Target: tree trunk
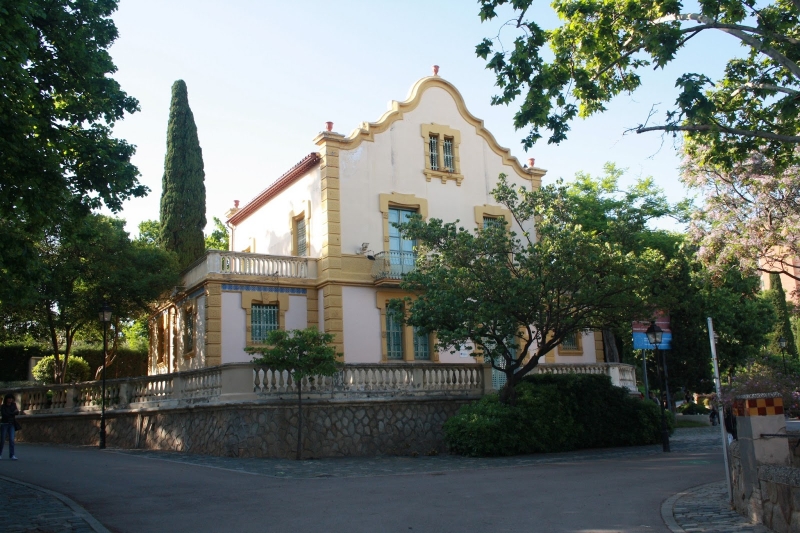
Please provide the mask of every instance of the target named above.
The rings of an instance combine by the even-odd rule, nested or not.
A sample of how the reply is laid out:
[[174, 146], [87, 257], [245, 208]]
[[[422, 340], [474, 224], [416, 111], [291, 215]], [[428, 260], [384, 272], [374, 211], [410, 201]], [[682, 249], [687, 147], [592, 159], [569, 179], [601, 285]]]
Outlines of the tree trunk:
[[298, 426], [297, 430], [298, 432], [297, 441], [296, 460], [301, 460], [302, 454], [302, 427], [303, 423], [302, 400], [302, 378], [297, 381], [298, 395]]
[[507, 378], [506, 383], [499, 392], [499, 399], [501, 403], [512, 406], [516, 405], [517, 395], [516, 386], [519, 380], [518, 380], [513, 372], [509, 373], [507, 371], [506, 376]]

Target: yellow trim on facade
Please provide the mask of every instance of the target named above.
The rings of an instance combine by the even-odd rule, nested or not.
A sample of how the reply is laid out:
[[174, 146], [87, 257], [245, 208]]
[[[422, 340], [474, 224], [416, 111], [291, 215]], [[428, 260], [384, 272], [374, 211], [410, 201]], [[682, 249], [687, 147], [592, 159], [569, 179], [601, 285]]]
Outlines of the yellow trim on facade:
[[[411, 297], [412, 299], [416, 297], [413, 293], [405, 291], [384, 291], [380, 290], [376, 292], [376, 306], [380, 310], [381, 342], [381, 362], [389, 362], [388, 355], [386, 320], [387, 307], [390, 300]], [[403, 362], [415, 362], [414, 356], [413, 333], [413, 326], [407, 325], [403, 325]], [[439, 353], [436, 348], [436, 335], [433, 333], [429, 335], [429, 346], [430, 362], [439, 362]], [[397, 362], [394, 358], [391, 362]]]
[[414, 209], [421, 215], [423, 219], [427, 219], [428, 215], [428, 200], [424, 198], [419, 198], [412, 194], [393, 193], [389, 194], [379, 194], [379, 208], [382, 214], [383, 226], [383, 251], [389, 252], [389, 211], [390, 207]]
[[493, 206], [484, 204], [483, 206], [475, 206], [474, 208], [475, 220], [478, 228], [483, 228], [484, 217], [500, 218], [504, 218], [507, 224], [506, 228], [510, 229], [513, 219], [511, 211], [501, 206]]
[[325, 131], [314, 140], [319, 147], [320, 161], [319, 167], [321, 191], [321, 219], [320, 223], [322, 242], [318, 264], [318, 281], [323, 292], [323, 307], [317, 311], [322, 313], [324, 331], [334, 335], [333, 345], [337, 353], [345, 353], [343, 328], [342, 287], [330, 282], [341, 278], [342, 268], [340, 193], [339, 176], [340, 178], [339, 155], [344, 139], [341, 134]]
[[605, 362], [605, 355], [604, 344], [603, 340], [602, 331], [598, 330], [594, 330], [593, 334], [595, 346], [596, 362]]
[[206, 321], [205, 338], [206, 358], [205, 367], [214, 366], [222, 364], [221, 322], [222, 292], [220, 283], [210, 283], [206, 285], [206, 314], [205, 312]]
[[333, 137], [340, 137], [339, 147], [344, 150], [352, 150], [356, 148], [364, 141], [374, 142], [374, 134], [382, 133], [390, 128], [393, 123], [402, 119], [404, 114], [413, 110], [418, 106], [425, 91], [431, 88], [439, 88], [449, 93], [454, 100], [461, 115], [468, 123], [475, 127], [476, 133], [484, 139], [492, 150], [501, 157], [504, 164], [511, 166], [520, 177], [531, 181], [534, 188], [539, 187], [546, 170], [536, 167], [530, 168], [524, 167], [516, 157], [512, 156], [509, 149], [500, 146], [492, 134], [485, 128], [483, 120], [476, 117], [469, 112], [461, 94], [451, 83], [438, 76], [432, 76], [419, 79], [411, 89], [408, 97], [404, 102], [393, 101], [390, 109], [379, 118], [377, 122], [364, 122], [350, 134], [347, 138], [330, 132], [322, 132], [315, 140], [318, 145], [320, 140]]
[[[423, 138], [425, 159], [423, 172], [426, 177], [426, 181], [430, 182], [433, 178], [440, 179], [444, 185], [449, 180], [455, 181], [459, 187], [464, 177], [460, 172], [460, 153], [459, 148], [461, 141], [461, 136], [459, 131], [446, 126], [431, 123], [431, 124], [421, 124], [421, 134]], [[453, 168], [447, 170], [444, 163], [444, 140], [450, 138], [453, 143]], [[430, 140], [431, 137], [437, 137], [437, 166], [439, 170], [434, 170], [431, 165]]]
[[289, 295], [284, 293], [277, 293], [253, 291], [243, 291], [241, 294], [241, 307], [245, 310], [246, 316], [246, 320], [245, 324], [246, 330], [246, 346], [256, 346], [261, 344], [252, 342], [252, 304], [273, 305], [277, 305], [278, 309], [279, 329], [285, 330], [285, 317], [286, 313], [289, 309]]

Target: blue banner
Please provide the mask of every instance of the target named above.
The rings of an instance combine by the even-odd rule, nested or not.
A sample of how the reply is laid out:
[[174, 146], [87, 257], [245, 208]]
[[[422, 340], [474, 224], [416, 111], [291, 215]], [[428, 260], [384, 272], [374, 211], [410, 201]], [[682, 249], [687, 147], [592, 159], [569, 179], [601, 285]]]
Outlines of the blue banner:
[[[646, 333], [640, 332], [633, 332], [633, 349], [643, 349], [650, 350], [654, 349], [654, 345], [649, 342]], [[672, 337], [671, 333], [663, 332], [662, 341], [659, 345], [657, 345], [660, 350], [672, 350], [671, 343]]]

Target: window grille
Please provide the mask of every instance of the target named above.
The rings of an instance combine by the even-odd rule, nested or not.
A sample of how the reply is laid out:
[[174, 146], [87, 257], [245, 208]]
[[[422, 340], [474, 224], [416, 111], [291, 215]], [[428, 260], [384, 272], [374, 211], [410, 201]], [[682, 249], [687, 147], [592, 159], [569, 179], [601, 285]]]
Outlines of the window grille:
[[388, 309], [386, 313], [386, 331], [387, 353], [387, 359], [394, 360], [403, 360], [402, 339], [402, 325], [397, 312], [390, 309]]
[[487, 216], [483, 216], [483, 228], [486, 229], [501, 226], [501, 222], [499, 218], [495, 217]]
[[430, 351], [429, 336], [427, 333], [423, 333], [419, 328], [415, 327], [413, 328], [414, 346], [414, 360], [430, 360]]
[[299, 218], [296, 222], [296, 256], [307, 256], [306, 230], [306, 223], [305, 218]]
[[438, 149], [438, 136], [431, 135], [429, 138], [430, 164], [430, 170], [439, 170]]
[[447, 171], [451, 172], [455, 171], [454, 157], [453, 144], [453, 139], [445, 137], [443, 141], [444, 166]]
[[268, 332], [279, 329], [278, 312], [278, 305], [273, 305], [253, 304], [251, 308], [251, 339], [253, 343], [265, 343]]
[[564, 339], [561, 343], [562, 348], [566, 350], [575, 350], [575, 351], [579, 350], [578, 339], [578, 332], [572, 332], [564, 337]]

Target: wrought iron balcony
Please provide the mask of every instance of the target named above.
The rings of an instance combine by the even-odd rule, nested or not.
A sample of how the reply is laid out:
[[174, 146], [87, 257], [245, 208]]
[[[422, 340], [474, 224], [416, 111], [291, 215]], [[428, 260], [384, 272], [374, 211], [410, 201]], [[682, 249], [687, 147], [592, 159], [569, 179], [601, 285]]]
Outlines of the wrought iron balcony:
[[389, 251], [376, 253], [372, 268], [372, 277], [376, 280], [401, 280], [404, 275], [414, 270], [416, 263], [416, 254], [412, 252]]

